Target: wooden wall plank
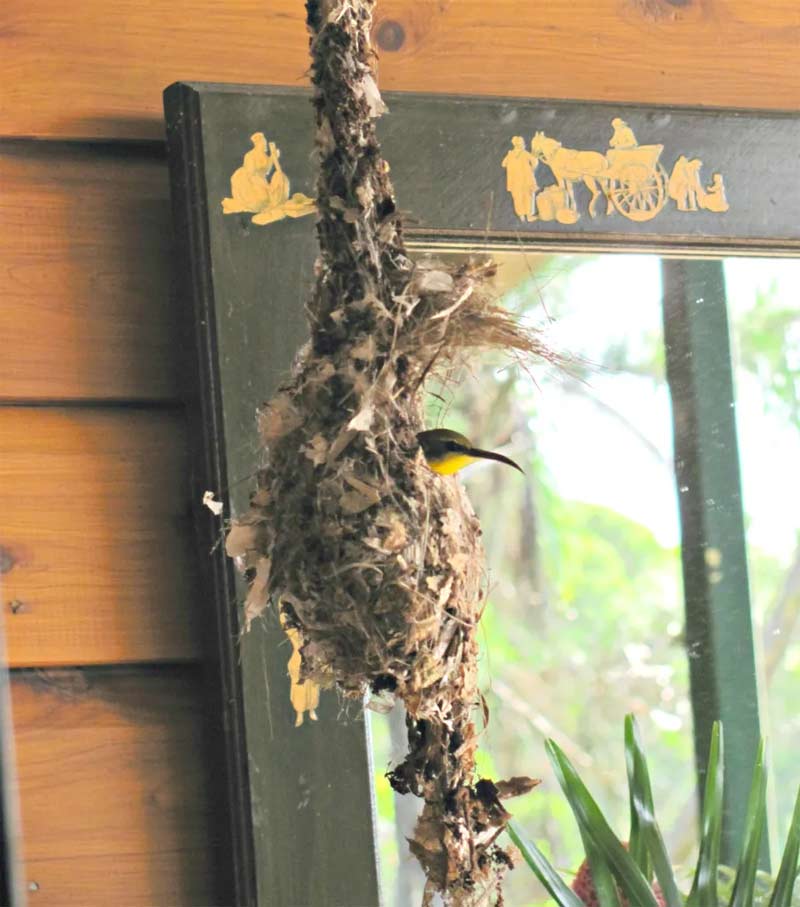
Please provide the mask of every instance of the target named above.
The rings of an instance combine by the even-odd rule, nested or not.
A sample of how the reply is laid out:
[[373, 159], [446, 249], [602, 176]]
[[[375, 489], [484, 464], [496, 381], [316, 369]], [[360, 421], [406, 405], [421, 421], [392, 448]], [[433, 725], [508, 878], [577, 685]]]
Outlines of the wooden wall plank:
[[[800, 107], [800, 9], [795, 0], [547, 0], [536, 3], [520, 0], [380, 0], [378, 21], [382, 46], [381, 83], [384, 88], [681, 104], [791, 108]], [[0, 81], [6, 86], [0, 102], [0, 125], [5, 135], [161, 137], [161, 90], [175, 80], [232, 81], [305, 85], [308, 62], [303, 5], [299, 0], [229, 0], [152, 0], [148, 4], [125, 0], [110, 6], [97, 0], [79, 0], [67, 7], [55, 0], [5, 0], [0, 18]]]
[[141, 409], [49, 409], [0, 407], [0, 544], [3, 550], [3, 603], [10, 663], [15, 667], [190, 659], [199, 656], [199, 612], [194, 583], [195, 554], [191, 549], [186, 439], [182, 412]]
[[222, 902], [213, 900], [209, 893], [214, 883], [207, 850], [196, 848], [192, 850], [138, 854], [93, 855], [86, 857], [51, 858], [27, 860], [25, 864], [26, 878], [39, 887], [28, 893], [28, 907], [106, 907], [111, 904], [127, 907], [215, 907]]
[[0, 399], [177, 399], [177, 317], [170, 300], [171, 235], [168, 184], [162, 152], [133, 147], [93, 146], [26, 142], [0, 144], [0, 238], [4, 278], [0, 316], [0, 334], [4, 343], [0, 366]]
[[161, 905], [196, 907], [217, 903], [213, 890], [214, 861], [213, 820], [208, 798], [209, 773], [204, 754], [205, 740], [202, 685], [198, 669], [190, 668], [65, 670], [41, 673], [25, 671], [12, 673], [12, 697], [24, 834], [25, 880], [29, 887], [29, 907], [58, 907], [121, 904], [130, 907]]

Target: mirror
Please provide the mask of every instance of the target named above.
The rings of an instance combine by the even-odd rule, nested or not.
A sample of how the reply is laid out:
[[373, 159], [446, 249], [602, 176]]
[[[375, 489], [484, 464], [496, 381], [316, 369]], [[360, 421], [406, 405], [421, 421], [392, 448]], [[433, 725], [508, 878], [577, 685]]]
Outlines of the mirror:
[[[569, 357], [563, 367], [538, 364], [529, 369], [498, 357], [473, 363], [435, 389], [428, 401], [429, 426], [451, 426], [481, 446], [501, 451], [524, 467], [525, 477], [490, 461], [477, 462], [460, 473], [483, 526], [488, 566], [486, 609], [481, 624], [481, 689], [492, 715], [478, 751], [481, 775], [504, 778], [523, 772], [545, 779], [536, 794], [513, 803], [514, 816], [559, 867], [577, 869], [583, 854], [579, 834], [544, 754], [544, 741], [551, 736], [565, 750], [619, 830], [627, 827], [627, 791], [620, 715], [636, 713], [648, 745], [655, 800], [669, 852], [688, 866], [696, 856], [696, 809], [692, 701], [685, 630], [679, 498], [693, 490], [676, 484], [670, 391], [667, 379], [662, 304], [664, 263], [657, 255], [499, 253], [496, 287], [503, 304], [542, 330], [550, 348]], [[774, 833], [784, 839], [793, 803], [791, 792], [797, 783], [794, 747], [800, 731], [794, 701], [800, 678], [800, 484], [796, 481], [800, 444], [800, 260], [739, 257], [722, 261], [729, 320], [752, 612], [762, 696], [761, 727], [770, 739]], [[415, 821], [416, 803], [391, 792], [383, 767], [405, 755], [405, 724], [399, 706], [389, 713], [371, 715], [383, 892], [387, 907], [420, 902], [423, 879], [405, 844]], [[509, 907], [546, 902], [524, 867], [509, 876], [504, 894]], [[727, 567], [711, 548], [706, 553], [712, 583]]]

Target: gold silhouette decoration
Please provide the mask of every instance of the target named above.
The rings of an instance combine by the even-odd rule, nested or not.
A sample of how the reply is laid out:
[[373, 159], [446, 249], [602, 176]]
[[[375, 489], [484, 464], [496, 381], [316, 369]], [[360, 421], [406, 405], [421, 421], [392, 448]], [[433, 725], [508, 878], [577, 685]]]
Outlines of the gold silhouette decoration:
[[522, 221], [535, 219], [533, 212], [533, 201], [538, 185], [535, 178], [535, 171], [539, 160], [530, 152], [525, 149], [525, 143], [523, 137], [515, 135], [512, 139], [512, 150], [508, 152], [502, 163], [502, 167], [506, 169], [506, 186], [512, 196], [515, 212]]
[[317, 720], [316, 710], [319, 704], [320, 692], [320, 686], [309, 679], [301, 679], [300, 675], [302, 662], [301, 651], [302, 640], [298, 630], [286, 626], [283, 613], [281, 615], [281, 624], [292, 646], [292, 654], [289, 659], [287, 667], [290, 680], [290, 700], [296, 714], [295, 727], [302, 726], [305, 714], [307, 711], [312, 722]]
[[290, 196], [290, 182], [280, 163], [280, 152], [274, 142], [267, 143], [264, 133], [256, 132], [250, 138], [253, 148], [244, 155], [242, 165], [231, 175], [231, 197], [222, 199], [223, 214], [252, 213], [251, 222], [258, 225], [264, 225], [275, 222], [287, 217], [298, 218], [315, 212], [315, 201], [300, 192]]
[[609, 142], [609, 147], [615, 149], [629, 149], [638, 147], [638, 143], [632, 130], [625, 121], [618, 117], [612, 120], [613, 135]]
[[689, 160], [682, 154], [674, 166], [668, 185], [668, 193], [681, 211], [695, 211], [703, 209], [715, 212], [723, 212], [728, 210], [722, 176], [718, 173], [713, 173], [711, 185], [704, 189], [700, 178], [701, 160], [697, 159]]
[[[565, 148], [562, 143], [541, 131], [535, 132], [528, 152], [523, 136], [513, 136], [511, 149], [504, 157], [502, 165], [506, 172], [506, 187], [512, 197], [515, 214], [524, 222], [555, 220], [564, 224], [574, 224], [580, 216], [574, 193], [574, 184], [581, 181], [591, 193], [588, 209], [589, 216], [595, 219], [600, 198], [605, 198], [607, 216], [618, 213], [635, 222], [649, 221], [661, 211], [670, 198], [680, 211], [691, 212], [701, 210], [722, 213], [729, 209], [722, 175], [714, 172], [711, 184], [705, 188], [699, 174], [703, 161], [680, 155], [669, 176], [660, 160], [664, 145], [659, 144], [640, 145], [631, 127], [622, 118], [616, 117], [611, 121], [612, 133], [607, 152]], [[536, 168], [541, 161], [549, 168], [557, 182], [540, 190], [536, 178]]]

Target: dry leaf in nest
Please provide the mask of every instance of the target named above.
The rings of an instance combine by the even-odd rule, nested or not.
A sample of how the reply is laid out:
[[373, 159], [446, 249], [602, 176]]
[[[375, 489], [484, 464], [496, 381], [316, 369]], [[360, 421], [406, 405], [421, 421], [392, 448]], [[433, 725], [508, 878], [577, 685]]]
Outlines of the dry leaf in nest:
[[321, 434], [317, 434], [303, 449], [306, 457], [316, 466], [320, 466], [326, 461], [328, 454], [329, 446], [327, 441]]
[[374, 416], [374, 407], [371, 402], [363, 406], [359, 411], [348, 423], [347, 428], [354, 431], [367, 431], [371, 428]]
[[376, 517], [375, 525], [380, 528], [388, 530], [381, 540], [381, 547], [387, 551], [401, 551], [406, 545], [408, 540], [406, 526], [396, 511], [387, 511], [383, 512]]
[[415, 283], [417, 290], [421, 293], [428, 293], [451, 292], [454, 285], [453, 277], [447, 271], [439, 270], [431, 270], [425, 269], [420, 271]]
[[527, 794], [541, 783], [541, 779], [535, 779], [525, 776], [515, 776], [506, 780], [494, 782], [499, 800], [507, 799]]
[[259, 432], [264, 443], [268, 445], [301, 426], [304, 420], [302, 415], [294, 406], [289, 393], [279, 393], [260, 409], [258, 413], [258, 422]]
[[340, 506], [343, 512], [349, 514], [358, 514], [379, 502], [380, 496], [367, 495], [363, 494], [358, 491], [347, 491], [340, 498]]
[[376, 118], [388, 111], [388, 107], [384, 102], [381, 96], [376, 82], [371, 73], [367, 72], [362, 79], [362, 92], [367, 101], [369, 109], [369, 114], [372, 118]]
[[228, 531], [225, 542], [226, 554], [235, 560], [238, 569], [243, 572], [256, 565], [263, 556], [263, 552], [269, 548], [268, 527], [263, 517], [256, 510], [252, 510], [240, 521], [233, 521]]
[[253, 521], [254, 522], [233, 522], [228, 532], [225, 545], [228, 556], [234, 558], [243, 556], [250, 552], [257, 551], [259, 547], [259, 534], [262, 530], [261, 523]]
[[268, 603], [268, 591], [271, 567], [270, 558], [262, 557], [257, 560], [256, 567], [256, 574], [251, 584], [245, 603], [244, 611], [245, 623], [245, 630], [249, 630], [251, 623], [266, 610]]
[[358, 429], [350, 428], [349, 425], [342, 428], [330, 448], [326, 462], [329, 466], [334, 463], [356, 437], [358, 433]]
[[377, 348], [373, 335], [369, 335], [351, 349], [351, 355], [353, 359], [362, 360], [366, 362], [370, 362], [376, 358]]

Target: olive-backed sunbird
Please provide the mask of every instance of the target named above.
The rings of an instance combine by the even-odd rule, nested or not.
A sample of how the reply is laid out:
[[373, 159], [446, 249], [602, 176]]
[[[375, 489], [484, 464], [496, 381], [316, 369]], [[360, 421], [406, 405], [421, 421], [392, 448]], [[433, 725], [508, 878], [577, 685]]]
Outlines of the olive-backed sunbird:
[[428, 465], [435, 472], [446, 475], [454, 474], [478, 459], [489, 459], [503, 463], [523, 472], [520, 466], [508, 457], [498, 453], [484, 450], [474, 447], [467, 437], [447, 429], [434, 429], [420, 432], [417, 437]]

